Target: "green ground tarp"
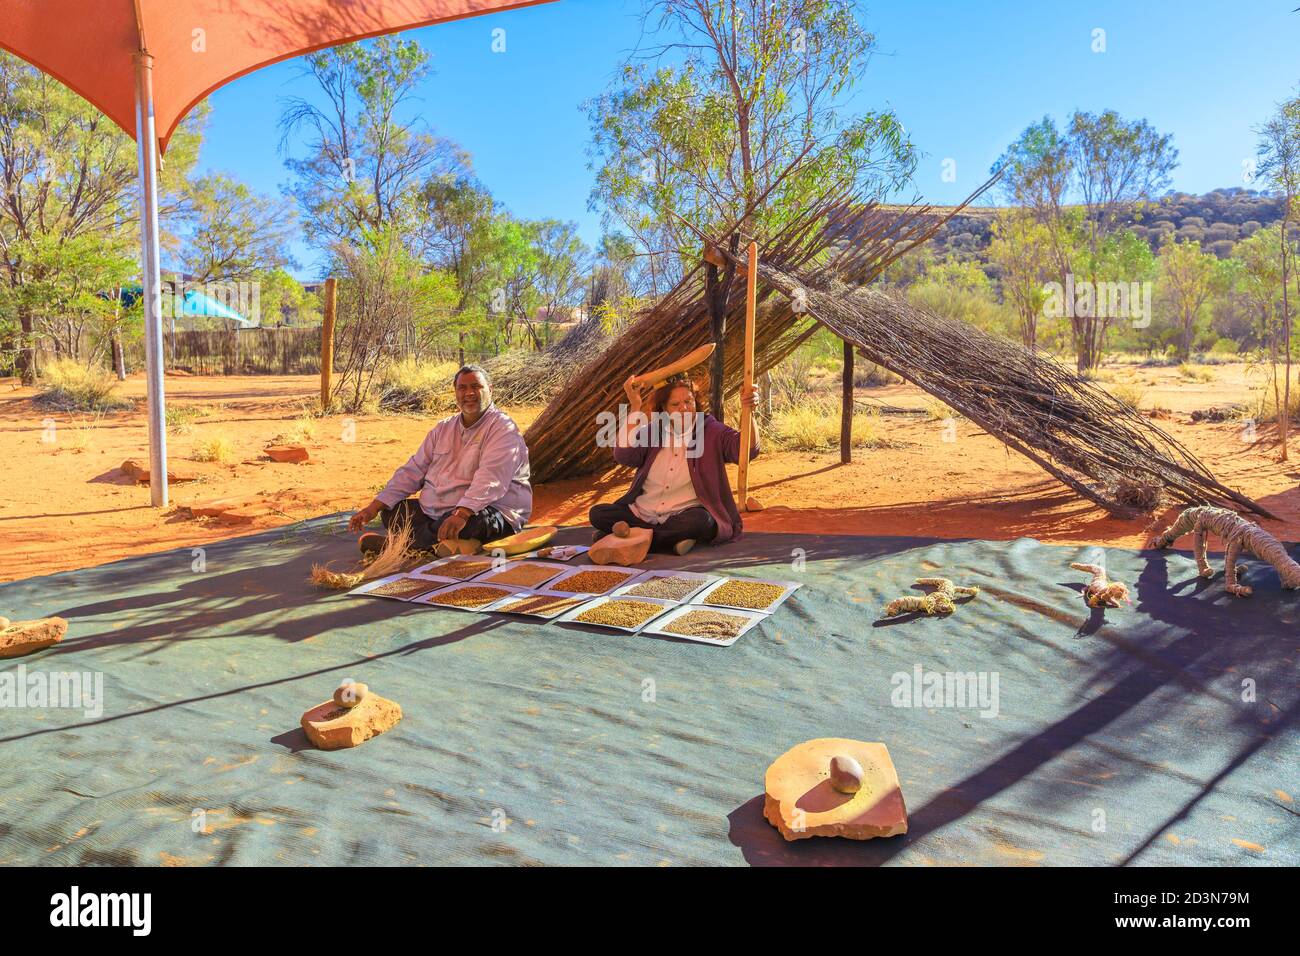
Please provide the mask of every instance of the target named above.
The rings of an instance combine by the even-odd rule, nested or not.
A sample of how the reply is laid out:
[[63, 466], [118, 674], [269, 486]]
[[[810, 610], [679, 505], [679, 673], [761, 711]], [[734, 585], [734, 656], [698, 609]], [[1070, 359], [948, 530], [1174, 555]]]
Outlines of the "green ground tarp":
[[[103, 711], [12, 706], [0, 710], [0, 863], [18, 864], [1034, 864], [1300, 864], [1299, 592], [1281, 592], [1271, 568], [1251, 562], [1252, 599], [1229, 598], [1219, 576], [1202, 582], [1187, 554], [1105, 550], [1111, 574], [1134, 589], [1133, 608], [1089, 613], [1069, 561], [1097, 559], [1100, 549], [1008, 542], [747, 534], [740, 543], [654, 564], [726, 570], [747, 576], [802, 580], [803, 586], [772, 618], [729, 649], [316, 592], [305, 580], [314, 561], [350, 562], [354, 545], [334, 518], [227, 542], [0, 585], [0, 612], [16, 619], [57, 613], [71, 621], [65, 641], [39, 654], [0, 663], [0, 674], [74, 672], [103, 675]], [[763, 770], [792, 744], [823, 735], [886, 742], [898, 769], [912, 824], [907, 836], [866, 842], [817, 839], [788, 844], [761, 818]], [[353, 750], [327, 753], [309, 748], [298, 718], [348, 676], [401, 703], [406, 717], [395, 729]], [[876, 620], [883, 603], [933, 573], [985, 589], [949, 619]], [[996, 706], [898, 706], [918, 671], [997, 677]]]

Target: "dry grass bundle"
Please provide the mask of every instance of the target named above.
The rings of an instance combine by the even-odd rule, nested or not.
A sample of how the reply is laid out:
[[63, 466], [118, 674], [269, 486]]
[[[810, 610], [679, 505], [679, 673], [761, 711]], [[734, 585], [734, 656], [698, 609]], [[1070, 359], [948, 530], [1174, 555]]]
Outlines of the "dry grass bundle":
[[367, 581], [378, 579], [404, 570], [412, 560], [410, 549], [413, 532], [408, 522], [389, 529], [384, 548], [358, 571], [350, 572], [335, 571], [324, 565], [314, 564], [310, 573], [310, 581], [321, 589], [350, 590]]
[[578, 323], [546, 351], [511, 351], [483, 363], [491, 377], [494, 401], [501, 405], [523, 406], [542, 404], [554, 398], [565, 385], [574, 380], [577, 372], [600, 355], [613, 340], [604, 330], [599, 321], [589, 320]]

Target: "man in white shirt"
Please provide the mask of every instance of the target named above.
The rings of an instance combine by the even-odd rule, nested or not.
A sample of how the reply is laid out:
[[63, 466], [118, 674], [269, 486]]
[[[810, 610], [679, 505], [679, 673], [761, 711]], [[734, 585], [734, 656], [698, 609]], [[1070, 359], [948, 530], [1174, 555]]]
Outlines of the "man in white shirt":
[[[518, 532], [531, 516], [532, 498], [529, 476], [528, 451], [517, 424], [493, 404], [488, 373], [478, 365], [466, 365], [453, 376], [458, 413], [436, 424], [416, 452], [370, 503], [353, 515], [348, 526], [355, 532], [379, 515], [386, 529], [407, 521], [413, 529], [412, 550], [432, 550], [438, 542], [459, 538], [491, 541]], [[387, 536], [373, 532], [362, 535], [359, 544], [363, 552], [379, 551]], [[418, 500], [408, 497], [419, 490]]]

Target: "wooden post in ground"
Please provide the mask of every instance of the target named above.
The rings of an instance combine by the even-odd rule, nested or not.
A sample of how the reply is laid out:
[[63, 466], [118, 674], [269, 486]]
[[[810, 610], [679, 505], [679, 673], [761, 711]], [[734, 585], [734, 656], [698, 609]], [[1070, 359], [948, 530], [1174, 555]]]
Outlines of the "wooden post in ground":
[[[757, 278], [757, 244], [751, 240], [748, 249], [748, 260], [746, 274], [747, 288], [744, 339], [742, 397], [750, 393], [754, 384], [754, 360]], [[752, 510], [748, 490], [748, 470], [752, 438], [752, 410], [743, 403], [741, 407], [740, 432], [741, 438], [738, 471], [739, 508], [746, 511]]]
[[843, 344], [842, 410], [840, 440], [840, 462], [847, 465], [852, 459], [852, 426], [854, 407], [854, 352], [852, 344], [846, 340]]
[[328, 412], [330, 404], [331, 382], [336, 311], [336, 278], [330, 277], [325, 280], [324, 295], [324, 309], [321, 344], [321, 412]]

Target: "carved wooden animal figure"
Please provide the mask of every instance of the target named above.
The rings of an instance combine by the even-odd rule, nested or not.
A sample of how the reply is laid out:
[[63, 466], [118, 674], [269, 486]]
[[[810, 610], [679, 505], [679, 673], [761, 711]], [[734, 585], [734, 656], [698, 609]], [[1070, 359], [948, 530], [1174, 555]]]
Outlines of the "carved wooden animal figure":
[[1236, 561], [1243, 550], [1271, 564], [1278, 572], [1283, 588], [1290, 589], [1300, 588], [1300, 565], [1289, 556], [1281, 543], [1269, 533], [1229, 510], [1207, 506], [1196, 506], [1185, 509], [1171, 526], [1153, 540], [1155, 548], [1167, 548], [1179, 537], [1191, 530], [1194, 536], [1194, 553], [1200, 575], [1209, 578], [1214, 573], [1206, 558], [1207, 536], [1211, 533], [1223, 539], [1225, 551], [1224, 565], [1226, 590], [1232, 594], [1244, 597], [1253, 593], [1249, 586], [1238, 583]]
[[979, 592], [978, 587], [955, 586], [949, 578], [921, 578], [914, 581], [917, 586], [936, 588], [933, 592], [923, 596], [907, 596], [894, 599], [885, 607], [884, 616], [891, 617], [902, 614], [919, 612], [928, 615], [949, 615], [955, 610], [955, 597], [959, 595], [975, 597]]
[[1071, 563], [1070, 568], [1093, 575], [1083, 593], [1086, 604], [1093, 608], [1119, 608], [1121, 604], [1130, 601], [1128, 587], [1124, 583], [1110, 581], [1103, 566], [1084, 563]]

